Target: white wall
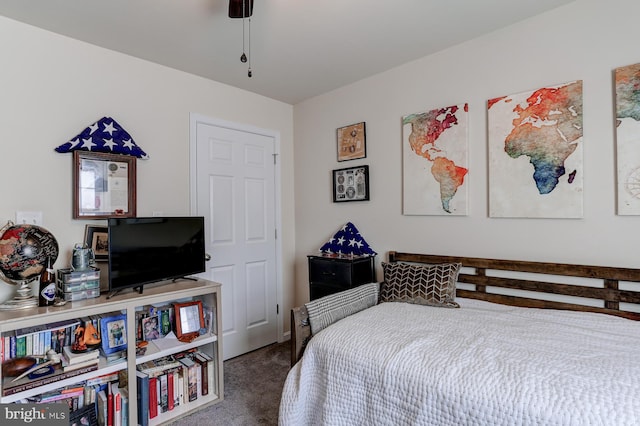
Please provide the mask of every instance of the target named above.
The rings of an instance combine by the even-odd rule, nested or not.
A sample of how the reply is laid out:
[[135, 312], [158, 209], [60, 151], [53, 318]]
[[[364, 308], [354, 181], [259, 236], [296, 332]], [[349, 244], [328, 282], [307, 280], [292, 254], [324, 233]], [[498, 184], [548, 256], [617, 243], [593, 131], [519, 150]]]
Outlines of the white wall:
[[[189, 215], [189, 116], [191, 112], [279, 132], [281, 140], [282, 182], [282, 219], [285, 224], [294, 224], [293, 185], [293, 106], [212, 81], [71, 39], [0, 17], [0, 80], [2, 88], [0, 92], [0, 226], [15, 218], [16, 210], [43, 211], [44, 226], [56, 236], [62, 251], [55, 268], [69, 267], [72, 244], [82, 241], [86, 224], [105, 224], [105, 221], [72, 220], [72, 155], [53, 152], [55, 147], [65, 142], [103, 116], [111, 116], [119, 122], [151, 157], [149, 161], [138, 161], [137, 186], [138, 216], [149, 216], [156, 210], [168, 215]], [[283, 284], [285, 313], [292, 304], [294, 235], [293, 228], [289, 227], [280, 232], [284, 254]], [[0, 303], [13, 294], [14, 286], [0, 282]], [[284, 315], [285, 330], [289, 328], [288, 315]]]
[[[382, 277], [379, 264], [389, 250], [410, 251], [426, 253], [630, 267], [639, 267], [638, 240], [640, 217], [616, 216], [616, 186], [613, 69], [639, 62], [637, 19], [640, 14], [640, 2], [633, 0], [578, 0], [568, 5], [501, 30], [296, 105], [294, 110], [296, 217], [296, 305], [309, 300], [306, 255], [313, 253], [345, 222], [352, 221], [378, 254], [378, 279]], [[488, 186], [486, 101], [492, 98], [579, 79], [584, 80], [584, 219], [501, 219], [488, 217]], [[402, 216], [401, 117], [405, 114], [469, 102], [469, 215], [465, 217], [426, 216]], [[370, 164], [371, 201], [333, 204], [331, 200], [331, 169]], [[367, 122], [367, 159], [337, 163], [336, 158], [336, 128], [361, 121]]]

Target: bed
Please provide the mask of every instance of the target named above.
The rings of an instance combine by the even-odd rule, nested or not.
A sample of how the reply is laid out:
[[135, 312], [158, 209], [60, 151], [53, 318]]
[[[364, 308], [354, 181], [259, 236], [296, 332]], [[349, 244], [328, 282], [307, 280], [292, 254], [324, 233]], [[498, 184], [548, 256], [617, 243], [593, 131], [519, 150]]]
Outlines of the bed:
[[447, 307], [408, 303], [401, 297], [362, 309], [361, 304], [352, 312], [342, 306], [343, 315], [329, 325], [312, 333], [307, 310], [318, 308], [309, 304], [292, 311], [292, 367], [285, 382], [280, 407], [279, 425], [348, 425], [573, 424], [632, 425], [640, 421], [640, 269], [620, 268], [390, 252], [385, 267], [385, 281], [392, 281], [388, 271], [396, 267], [429, 268], [435, 265], [460, 265], [455, 277], [454, 295], [445, 302], [455, 304]]

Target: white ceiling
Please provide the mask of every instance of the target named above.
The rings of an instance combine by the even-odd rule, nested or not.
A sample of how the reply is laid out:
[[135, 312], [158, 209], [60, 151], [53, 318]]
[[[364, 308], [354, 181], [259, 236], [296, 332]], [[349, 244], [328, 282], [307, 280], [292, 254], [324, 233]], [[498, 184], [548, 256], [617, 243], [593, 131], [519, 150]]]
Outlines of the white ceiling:
[[240, 62], [243, 46], [243, 20], [228, 18], [228, 0], [0, 0], [0, 14], [10, 18], [93, 44], [158, 63], [292, 104], [365, 78], [573, 1], [563, 0], [256, 0], [250, 26], [250, 55], [253, 77], [247, 78], [247, 65]]

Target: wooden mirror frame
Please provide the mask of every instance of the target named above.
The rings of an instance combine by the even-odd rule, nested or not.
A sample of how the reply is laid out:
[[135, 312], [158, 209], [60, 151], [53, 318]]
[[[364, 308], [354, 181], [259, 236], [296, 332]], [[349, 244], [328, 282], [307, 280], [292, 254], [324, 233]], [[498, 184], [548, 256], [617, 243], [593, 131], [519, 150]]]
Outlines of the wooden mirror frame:
[[[136, 217], [136, 160], [133, 156], [85, 151], [78, 150], [73, 152], [73, 219], [101, 219], [113, 217]], [[93, 163], [98, 174], [94, 179], [102, 184], [103, 188], [87, 187], [85, 191], [94, 191], [94, 204], [92, 209], [82, 205], [83, 194], [81, 173], [83, 167]], [[105, 202], [113, 199], [117, 200], [117, 205], [106, 210], [100, 208]]]
[[195, 301], [180, 303], [174, 303], [175, 333], [178, 340], [189, 343], [200, 335], [200, 330], [204, 328], [205, 326], [202, 301]]

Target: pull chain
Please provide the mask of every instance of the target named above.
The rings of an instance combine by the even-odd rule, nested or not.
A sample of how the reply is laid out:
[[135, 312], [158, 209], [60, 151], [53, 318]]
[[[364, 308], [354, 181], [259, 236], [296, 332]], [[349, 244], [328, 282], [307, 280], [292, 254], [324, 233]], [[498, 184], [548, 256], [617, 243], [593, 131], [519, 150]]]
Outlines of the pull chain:
[[250, 78], [252, 77], [251, 60], [251, 17], [249, 17], [248, 30], [248, 48], [249, 56], [248, 77]]
[[246, 63], [247, 61], [247, 57], [245, 53], [245, 15], [246, 17], [245, 10], [245, 0], [242, 0], [242, 42], [243, 40], [242, 54], [240, 59], [242, 63]]

